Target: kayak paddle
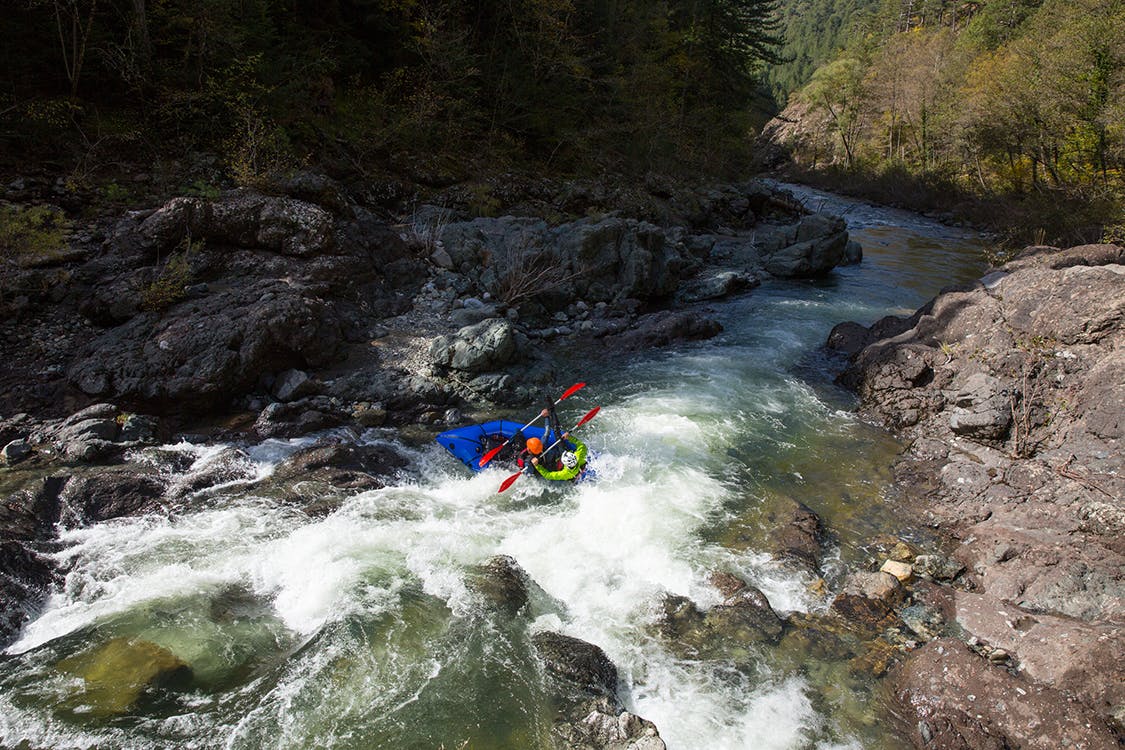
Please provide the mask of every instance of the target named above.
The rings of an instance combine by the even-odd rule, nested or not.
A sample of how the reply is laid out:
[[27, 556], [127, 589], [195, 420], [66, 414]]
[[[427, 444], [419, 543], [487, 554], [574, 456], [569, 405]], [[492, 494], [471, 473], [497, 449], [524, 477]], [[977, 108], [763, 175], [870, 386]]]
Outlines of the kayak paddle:
[[[522, 470], [506, 478], [498, 490], [498, 493], [502, 493], [512, 485], [524, 472]], [[574, 427], [571, 431], [581, 426], [593, 418], [599, 411], [601, 407], [595, 407], [584, 416]], [[563, 441], [564, 437], [560, 437], [546, 449], [542, 452], [545, 454]]]
[[[513, 436], [497, 447], [484, 454], [479, 461], [478, 466], [483, 467], [493, 459], [505, 447], [514, 439], [515, 435]], [[565, 399], [572, 395], [585, 386], [585, 382], [579, 382], [567, 389], [554, 403], [555, 406]], [[543, 415], [539, 414], [530, 422], [518, 430], [516, 434], [520, 434], [525, 429], [535, 424]]]

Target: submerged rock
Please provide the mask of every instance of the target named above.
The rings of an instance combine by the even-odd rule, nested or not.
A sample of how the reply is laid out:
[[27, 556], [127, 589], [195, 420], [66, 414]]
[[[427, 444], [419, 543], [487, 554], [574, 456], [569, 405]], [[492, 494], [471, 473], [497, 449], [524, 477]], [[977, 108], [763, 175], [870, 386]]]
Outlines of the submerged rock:
[[674, 652], [690, 658], [723, 659], [745, 662], [753, 659], [753, 651], [759, 644], [776, 644], [784, 631], [784, 622], [775, 612], [761, 591], [729, 573], [716, 573], [712, 575], [712, 583], [725, 594], [724, 601], [703, 612], [687, 597], [665, 593], [661, 603], [661, 616], [658, 622], [659, 632]]
[[662, 311], [642, 317], [632, 329], [605, 340], [616, 349], [637, 350], [666, 346], [674, 342], [703, 340], [712, 338], [722, 331], [722, 325], [716, 320], [703, 313], [692, 311]]
[[189, 687], [192, 680], [192, 670], [187, 664], [168, 650], [148, 641], [125, 638], [116, 638], [98, 647], [60, 661], [57, 666], [60, 672], [79, 678], [84, 682], [83, 690], [69, 701], [73, 710], [100, 717], [123, 714], [133, 709], [142, 696], [163, 690], [180, 690]]
[[819, 516], [804, 504], [790, 498], [785, 498], [768, 514], [767, 521], [773, 530], [769, 537], [769, 546], [775, 556], [795, 563], [815, 574], [819, 569], [822, 551], [821, 542], [823, 531]]
[[532, 582], [529, 576], [513, 557], [499, 554], [471, 572], [468, 583], [471, 587], [493, 606], [510, 617], [514, 617], [526, 607], [529, 601], [529, 592]]
[[711, 638], [727, 642], [750, 643], [776, 643], [782, 635], [784, 624], [774, 611], [765, 596], [756, 588], [749, 587], [728, 598], [723, 604], [717, 605], [708, 610], [704, 618], [703, 624], [710, 632]]

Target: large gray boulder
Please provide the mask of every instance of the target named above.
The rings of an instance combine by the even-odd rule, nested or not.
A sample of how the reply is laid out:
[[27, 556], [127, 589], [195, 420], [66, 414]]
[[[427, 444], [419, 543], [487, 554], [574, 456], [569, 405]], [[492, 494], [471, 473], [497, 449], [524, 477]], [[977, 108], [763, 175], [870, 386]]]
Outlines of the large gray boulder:
[[322, 367], [337, 361], [344, 351], [344, 325], [334, 308], [325, 300], [309, 295], [283, 280], [263, 279], [178, 305], [161, 317], [151, 313], [140, 315], [94, 339], [79, 352], [67, 373], [71, 383], [89, 396], [123, 398], [179, 407], [207, 409], [226, 405], [232, 397], [246, 392], [264, 374], [298, 366]]
[[515, 329], [509, 320], [494, 318], [460, 329], [455, 336], [441, 336], [433, 340], [429, 349], [430, 361], [434, 365], [467, 373], [480, 373], [494, 371], [519, 359], [522, 350]]
[[786, 278], [823, 275], [845, 261], [848, 241], [848, 234], [844, 220], [837, 216], [822, 214], [812, 214], [802, 218], [796, 227], [792, 243], [767, 255], [764, 269], [775, 276]]
[[502, 217], [451, 223], [440, 229], [440, 242], [454, 268], [470, 279], [479, 293], [487, 293], [513, 306], [532, 299], [550, 310], [562, 309], [577, 297], [590, 303], [619, 301], [629, 298], [645, 300], [667, 297], [675, 292], [685, 260], [659, 227], [645, 222], [624, 218], [585, 219], [552, 227], [537, 219]]
[[112, 403], [95, 403], [61, 420], [53, 420], [41, 424], [29, 431], [27, 442], [36, 447], [40, 455], [56, 458], [72, 463], [87, 462], [105, 458], [131, 448], [156, 442], [159, 425], [156, 419], [145, 415], [124, 412]]
[[242, 247], [260, 247], [296, 257], [304, 257], [331, 251], [334, 243], [333, 220], [332, 214], [313, 204], [287, 197], [269, 196], [246, 190], [238, 190], [219, 201], [208, 201], [197, 198], [183, 197], [173, 199], [144, 219], [136, 230], [142, 242], [151, 247], [161, 249], [173, 248], [186, 238]]
[[667, 242], [663, 230], [654, 225], [629, 219], [611, 218], [596, 222], [585, 220], [561, 226], [554, 230], [559, 254], [563, 259], [569, 259], [577, 295], [590, 302], [623, 300], [627, 298], [646, 299], [665, 297], [673, 293], [678, 284], [683, 262], [676, 250]]

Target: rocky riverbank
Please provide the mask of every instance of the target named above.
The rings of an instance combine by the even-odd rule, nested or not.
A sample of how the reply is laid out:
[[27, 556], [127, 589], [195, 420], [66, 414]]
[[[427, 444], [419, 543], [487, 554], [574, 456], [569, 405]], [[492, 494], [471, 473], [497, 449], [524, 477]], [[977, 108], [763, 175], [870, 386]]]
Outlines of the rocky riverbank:
[[[99, 401], [133, 412], [172, 417], [177, 427], [196, 428], [202, 415], [253, 415], [261, 434], [293, 433], [348, 421], [433, 422], [454, 407], [491, 402], [524, 403], [554, 376], [549, 350], [567, 341], [599, 340], [632, 348], [712, 335], [718, 330], [701, 303], [754, 287], [762, 278], [818, 275], [858, 255], [839, 218], [807, 213], [791, 196], [756, 184], [687, 190], [656, 186], [613, 213], [598, 209], [607, 196], [556, 196], [574, 220], [550, 222], [532, 217], [467, 218], [455, 192], [437, 198], [450, 206], [425, 205], [393, 225], [385, 208], [362, 206], [330, 180], [307, 175], [283, 185], [283, 195], [236, 190], [213, 200], [186, 197], [117, 218], [100, 219], [69, 234], [65, 251], [15, 253], [4, 269], [4, 358], [2, 414], [60, 418]], [[675, 306], [679, 315], [648, 317]]]
[[917, 748], [1050, 747], [1112, 748], [1125, 739], [1125, 547], [1125, 470], [1121, 442], [1125, 411], [1125, 249], [1095, 244], [1067, 249], [1033, 248], [968, 288], [947, 290], [908, 319], [887, 318], [868, 328], [845, 323], [834, 329], [827, 345], [852, 357], [840, 380], [861, 393], [861, 414], [895, 429], [910, 445], [895, 467], [896, 497], [949, 542], [943, 566], [904, 551], [886, 562], [883, 575], [907, 581], [909, 597], [898, 600], [929, 611], [934, 640], [907, 658], [891, 675], [893, 713]]
[[[714, 336], [721, 328], [705, 308], [708, 301], [751, 290], [765, 278], [817, 276], [861, 256], [839, 218], [807, 212], [786, 193], [754, 183], [691, 190], [657, 185], [627, 197], [574, 190], [556, 198], [567, 217], [470, 218], [455, 192], [396, 221], [326, 179], [305, 174], [269, 193], [239, 189], [213, 199], [180, 196], [157, 207], [92, 221], [70, 233], [65, 247], [48, 253], [16, 252], [3, 269], [5, 353], [0, 404], [0, 491], [6, 499], [0, 517], [0, 642], [9, 643], [65, 574], [51, 555], [62, 531], [142, 513], [178, 514], [210, 486], [242, 485], [317, 517], [332, 512], [346, 496], [408, 476], [411, 462], [393, 449], [354, 440], [363, 428], [460, 423], [462, 410], [530, 402], [558, 382], [558, 356], [612, 357], [616, 352]], [[616, 669], [596, 646], [545, 633], [534, 642], [559, 694], [560, 747], [662, 748], [653, 725], [624, 711], [616, 695]], [[298, 451], [263, 480], [244, 451], [234, 446], [214, 454], [161, 449], [168, 442], [250, 441], [302, 435], [331, 428], [344, 432]], [[765, 600], [731, 592], [729, 620], [763, 617], [772, 638], [780, 635], [780, 622]], [[168, 670], [138, 678], [124, 711]], [[128, 660], [135, 649], [123, 655], [117, 643], [104, 658]], [[170, 671], [182, 677], [185, 663], [169, 655]]]

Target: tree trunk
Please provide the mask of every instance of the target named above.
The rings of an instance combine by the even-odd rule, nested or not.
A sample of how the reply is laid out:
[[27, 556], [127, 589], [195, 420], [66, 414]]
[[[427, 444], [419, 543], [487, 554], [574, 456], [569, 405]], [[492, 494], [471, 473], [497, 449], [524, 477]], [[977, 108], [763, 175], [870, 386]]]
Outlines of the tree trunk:
[[151, 62], [152, 49], [147, 19], [146, 0], [132, 0], [134, 12], [134, 22], [137, 33], [137, 46], [139, 54], [140, 67], [144, 74], [146, 84]]

